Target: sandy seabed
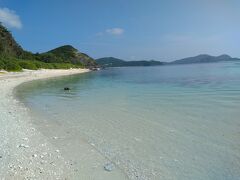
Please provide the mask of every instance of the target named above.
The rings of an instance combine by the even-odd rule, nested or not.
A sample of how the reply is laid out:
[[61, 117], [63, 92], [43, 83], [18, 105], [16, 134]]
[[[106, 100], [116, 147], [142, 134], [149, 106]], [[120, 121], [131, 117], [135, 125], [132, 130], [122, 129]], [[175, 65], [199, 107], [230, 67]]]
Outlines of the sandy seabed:
[[22, 83], [34, 80], [83, 73], [90, 71], [87, 69], [71, 69], [69, 70], [39, 70], [35, 71], [27, 70], [17, 73], [0, 73], [0, 179], [62, 179], [78, 179], [89, 180], [87, 179], [105, 180], [109, 179], [113, 180], [127, 179], [120, 169], [116, 168], [110, 172], [104, 170], [104, 165], [110, 162], [95, 150], [95, 149], [85, 142], [79, 143], [79, 151], [82, 157], [76, 158], [76, 161], [81, 164], [81, 169], [79, 166], [75, 167], [73, 163], [66, 157], [62, 156], [61, 151], [51, 143], [48, 140], [34, 125], [31, 120], [31, 117], [28, 109], [20, 102], [14, 98], [13, 89]]

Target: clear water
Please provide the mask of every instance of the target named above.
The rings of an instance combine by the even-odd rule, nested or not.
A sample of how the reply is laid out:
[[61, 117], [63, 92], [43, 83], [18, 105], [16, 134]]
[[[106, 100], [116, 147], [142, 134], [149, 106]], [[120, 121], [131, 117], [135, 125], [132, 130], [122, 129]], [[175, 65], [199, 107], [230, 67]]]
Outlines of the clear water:
[[[240, 179], [240, 63], [217, 63], [213, 64], [182, 65], [174, 66], [115, 68], [84, 74], [45, 80], [41, 80], [21, 85], [18, 89], [18, 97], [35, 113], [48, 119], [45, 123], [50, 124], [49, 131], [56, 125], [61, 125], [61, 131], [70, 131], [75, 134], [72, 138], [83, 138], [105, 156], [115, 163], [132, 179], [147, 179], [208, 180], [234, 180]], [[71, 87], [71, 91], [67, 92], [62, 91], [65, 86]], [[36, 120], [36, 124], [42, 124], [41, 120]]]

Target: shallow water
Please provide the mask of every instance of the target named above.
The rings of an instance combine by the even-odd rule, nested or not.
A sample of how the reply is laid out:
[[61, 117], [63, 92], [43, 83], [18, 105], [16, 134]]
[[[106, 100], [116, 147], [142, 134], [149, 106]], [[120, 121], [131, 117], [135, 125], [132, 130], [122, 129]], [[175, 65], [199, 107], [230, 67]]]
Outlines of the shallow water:
[[[66, 133], [71, 134], [71, 141], [81, 139], [91, 144], [94, 148], [113, 162], [132, 179], [172, 179], [185, 180], [189, 179], [204, 180], [213, 179], [236, 180], [240, 178], [240, 63], [221, 63], [171, 66], [114, 68], [101, 71], [46, 80], [39, 80], [21, 85], [16, 92], [18, 96], [31, 110], [33, 114], [37, 117], [34, 122], [46, 136], [50, 137], [55, 133], [59, 135]], [[67, 151], [73, 151], [69, 154], [77, 153], [78, 149], [77, 143], [72, 143]], [[72, 88], [68, 93], [62, 89], [66, 86]], [[62, 143], [55, 143], [61, 149]], [[44, 118], [48, 120], [43, 122]]]

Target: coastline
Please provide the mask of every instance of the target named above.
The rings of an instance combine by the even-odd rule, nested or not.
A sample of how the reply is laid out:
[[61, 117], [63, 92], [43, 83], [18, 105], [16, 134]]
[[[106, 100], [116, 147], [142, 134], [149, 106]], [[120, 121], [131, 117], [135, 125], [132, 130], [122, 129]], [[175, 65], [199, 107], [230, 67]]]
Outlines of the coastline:
[[31, 117], [29, 111], [22, 103], [15, 99], [13, 92], [16, 87], [22, 83], [34, 80], [70, 75], [84, 73], [90, 71], [87, 69], [72, 69], [68, 70], [38, 70], [36, 71], [28, 70], [18, 73], [0, 73], [0, 93], [1, 91], [0, 100], [0, 141], [1, 139], [0, 148], [0, 175], [1, 179], [80, 179], [78, 178], [85, 179], [127, 179], [125, 175], [117, 168], [111, 172], [104, 171], [104, 165], [110, 162], [93, 148], [87, 142], [80, 142], [81, 149], [79, 150], [84, 156], [75, 161], [81, 161], [80, 163], [82, 168], [76, 167], [68, 158], [63, 156], [60, 150], [49, 141], [34, 125], [31, 121]]

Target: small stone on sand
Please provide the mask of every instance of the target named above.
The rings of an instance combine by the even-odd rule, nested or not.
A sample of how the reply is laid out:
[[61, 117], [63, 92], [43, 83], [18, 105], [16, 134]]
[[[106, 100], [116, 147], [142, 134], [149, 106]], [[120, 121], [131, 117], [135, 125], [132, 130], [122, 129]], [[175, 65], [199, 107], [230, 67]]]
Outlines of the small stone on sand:
[[37, 157], [37, 154], [33, 154], [32, 157]]
[[115, 167], [113, 163], [106, 163], [108, 164], [104, 165], [104, 170], [109, 171], [107, 172], [113, 171]]
[[17, 147], [22, 148], [29, 148], [29, 146], [27, 145], [21, 144]]

